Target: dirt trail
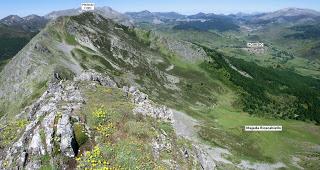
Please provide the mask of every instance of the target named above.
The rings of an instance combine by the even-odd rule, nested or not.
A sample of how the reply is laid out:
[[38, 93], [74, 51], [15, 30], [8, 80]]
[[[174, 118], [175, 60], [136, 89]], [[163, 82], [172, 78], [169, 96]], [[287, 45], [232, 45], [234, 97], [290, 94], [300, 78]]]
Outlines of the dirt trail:
[[217, 162], [220, 162], [228, 164], [232, 164], [233, 163], [223, 157], [223, 155], [231, 153], [227, 150], [222, 148], [216, 147], [212, 147], [201, 142], [197, 135], [197, 130], [195, 126], [199, 125], [199, 122], [188, 115], [184, 113], [179, 111], [173, 110], [174, 123], [173, 125], [177, 134], [178, 135], [190, 140], [191, 141], [195, 144], [199, 146], [206, 151], [213, 160]]
[[235, 164], [225, 158], [224, 155], [232, 155], [229, 150], [222, 148], [218, 147], [214, 147], [204, 144], [199, 138], [198, 139], [196, 126], [200, 124], [197, 120], [194, 119], [190, 116], [184, 113], [179, 111], [173, 110], [174, 125], [173, 123], [173, 125], [177, 134], [178, 135], [188, 139], [194, 143], [194, 144], [199, 146], [206, 151], [213, 160], [217, 163], [227, 164], [231, 164], [236, 167], [234, 168], [245, 169], [267, 170], [271, 170], [283, 168], [287, 167], [284, 163], [280, 162], [274, 163], [275, 164], [263, 163], [250, 163], [252, 162], [245, 160], [241, 160], [240, 164]]

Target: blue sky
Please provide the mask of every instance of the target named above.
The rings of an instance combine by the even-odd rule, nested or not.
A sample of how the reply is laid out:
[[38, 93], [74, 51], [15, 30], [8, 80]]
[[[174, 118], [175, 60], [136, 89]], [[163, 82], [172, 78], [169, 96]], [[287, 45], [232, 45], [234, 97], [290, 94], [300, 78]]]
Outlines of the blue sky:
[[93, 2], [100, 6], [109, 6], [116, 10], [121, 12], [146, 10], [163, 12], [161, 11], [174, 11], [186, 14], [193, 14], [199, 12], [229, 13], [246, 12], [246, 13], [259, 12], [266, 12], [289, 7], [308, 8], [320, 11], [320, 0], [6, 0], [1, 2], [0, 18], [4, 17], [11, 14], [17, 14], [21, 16], [25, 16], [31, 14], [43, 15], [52, 11], [57, 10], [75, 8], [79, 7], [81, 2]]

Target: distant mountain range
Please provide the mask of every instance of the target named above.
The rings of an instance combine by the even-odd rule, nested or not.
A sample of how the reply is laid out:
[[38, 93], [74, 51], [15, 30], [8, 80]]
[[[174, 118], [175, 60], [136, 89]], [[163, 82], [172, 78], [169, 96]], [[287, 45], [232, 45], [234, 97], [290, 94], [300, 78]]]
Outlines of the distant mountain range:
[[[75, 8], [77, 9], [71, 9], [56, 11], [54, 11], [44, 16], [33, 15], [29, 15], [25, 17], [21, 17], [17, 15], [10, 15], [0, 20], [0, 23], [5, 24], [3, 25], [18, 27], [22, 28], [27, 31], [31, 31], [34, 32], [38, 31], [44, 27], [49, 20], [55, 19], [61, 16], [73, 16], [81, 14], [83, 11], [82, 12], [80, 8]], [[129, 20], [127, 16], [116, 11], [115, 11], [109, 7], [97, 7], [95, 11], [97, 13], [105, 17], [113, 20], [125, 25], [132, 25]]]
[[303, 23], [308, 22], [319, 22], [320, 20], [320, 12], [313, 10], [308, 9], [292, 8], [285, 8], [287, 9], [282, 9], [274, 12], [264, 13], [256, 15], [248, 16], [245, 17], [248, 22], [250, 23], [263, 24], [274, 23], [293, 22], [299, 22]]
[[145, 10], [144, 11], [138, 12], [130, 12], [124, 13], [128, 16], [134, 21], [137, 22], [148, 22], [156, 24], [164, 23], [162, 22], [172, 20], [182, 19], [186, 18], [186, 16], [175, 12], [152, 12]]
[[218, 17], [223, 18], [234, 18], [235, 20], [239, 19], [243, 19], [249, 23], [269, 23], [279, 21], [279, 22], [290, 21], [302, 21], [300, 20], [309, 21], [319, 21], [320, 12], [314, 10], [297, 8], [288, 8], [282, 9], [277, 11], [264, 13], [246, 14], [240, 13], [236, 14], [224, 15], [220, 15], [212, 13], [203, 13], [201, 12], [197, 14], [191, 15], [184, 15], [174, 12], [152, 12], [148, 11], [134, 12], [128, 12], [124, 14], [128, 15], [132, 19], [137, 22], [150, 22], [159, 21], [155, 23], [158, 23], [169, 21], [179, 21], [208, 20], [214, 19]]
[[[151, 12], [146, 10], [139, 12], [127, 12], [123, 14], [116, 11], [109, 7], [97, 7], [95, 11], [105, 17], [112, 19], [125, 25], [132, 25], [133, 22], [138, 23], [144, 22], [148, 23], [159, 24], [167, 22], [186, 22], [216, 20], [228, 20], [229, 23], [232, 19], [236, 24], [238, 20], [239, 21], [244, 21], [250, 24], [265, 24], [277, 22], [316, 22], [320, 21], [320, 12], [314, 10], [297, 8], [287, 8], [272, 12], [263, 13], [255, 14], [249, 14], [239, 13], [235, 14], [225, 15], [210, 13], [202, 13], [202, 12], [192, 15], [186, 15], [180, 14], [176, 12]], [[11, 26], [16, 26], [21, 27], [26, 30], [36, 31], [44, 27], [44, 26], [49, 20], [54, 19], [60, 16], [73, 16], [82, 13], [81, 8], [74, 8], [76, 9], [71, 9], [56, 11], [54, 11], [44, 16], [30, 15], [25, 17], [21, 17], [16, 15], [10, 15], [0, 20], [0, 23]]]
[[0, 20], [0, 23], [10, 26], [14, 27], [18, 27], [26, 31], [35, 32], [39, 31], [39, 30], [45, 26], [48, 21], [49, 20], [44, 17], [36, 15], [29, 15], [25, 17], [20, 17], [16, 15], [10, 15]]

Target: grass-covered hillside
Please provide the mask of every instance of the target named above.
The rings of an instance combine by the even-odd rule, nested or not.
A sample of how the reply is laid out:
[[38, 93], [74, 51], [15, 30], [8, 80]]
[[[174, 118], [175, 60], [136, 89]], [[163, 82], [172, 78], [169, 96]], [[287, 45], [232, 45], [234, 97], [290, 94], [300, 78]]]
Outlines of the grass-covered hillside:
[[[302, 76], [290, 70], [269, 67], [269, 68], [262, 67], [252, 62], [246, 62], [241, 59], [231, 58], [226, 58], [220, 53], [207, 49], [208, 54], [214, 59], [213, 64], [209, 63], [203, 64], [203, 67], [209, 71], [222, 70], [226, 71], [226, 78], [230, 80], [234, 84], [243, 90], [242, 92], [244, 106], [244, 110], [252, 114], [256, 114], [267, 117], [269, 116], [274, 117], [314, 121], [318, 123], [320, 122], [319, 112], [320, 108], [319, 101], [320, 97], [317, 92], [320, 90], [320, 80], [309, 77]], [[234, 66], [238, 69], [247, 73], [251, 77], [245, 77], [236, 70], [231, 68], [230, 64]], [[225, 61], [230, 59], [229, 63]]]

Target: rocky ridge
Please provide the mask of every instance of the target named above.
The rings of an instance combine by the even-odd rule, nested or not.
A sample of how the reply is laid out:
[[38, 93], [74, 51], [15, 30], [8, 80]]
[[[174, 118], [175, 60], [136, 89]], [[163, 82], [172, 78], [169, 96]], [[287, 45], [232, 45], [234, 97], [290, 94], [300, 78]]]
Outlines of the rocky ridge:
[[[60, 165], [63, 165], [62, 169], [69, 168], [70, 162], [65, 162], [63, 157], [74, 158], [78, 153], [79, 145], [75, 139], [73, 127], [75, 123], [87, 124], [75, 114], [86, 104], [86, 100], [81, 93], [79, 83], [84, 82], [93, 83], [97, 83], [103, 86], [114, 88], [118, 88], [116, 83], [109, 77], [96, 72], [92, 70], [88, 70], [73, 79], [73, 81], [67, 80], [56, 80], [50, 83], [48, 89], [35, 103], [30, 106], [26, 107], [24, 111], [16, 116], [18, 118], [27, 117], [29, 123], [26, 126], [21, 136], [12, 146], [7, 149], [6, 154], [0, 162], [0, 168], [5, 169], [11, 168], [18, 169], [24, 168], [27, 169], [40, 169], [43, 163], [38, 158], [48, 155], [50, 158], [50, 163], [59, 162]], [[130, 87], [124, 86], [122, 89], [135, 106], [133, 110], [134, 114], [140, 114], [173, 123], [172, 110], [164, 106], [157, 105], [148, 99], [147, 95], [140, 91], [135, 87]], [[152, 142], [155, 158], [157, 158], [161, 150], [171, 150], [171, 144], [165, 141], [171, 140], [164, 131]], [[203, 169], [212, 169], [214, 162], [207, 163], [206, 154], [194, 145], [194, 151], [183, 151], [184, 154], [194, 155], [200, 163]], [[87, 130], [88, 136], [91, 136]]]

